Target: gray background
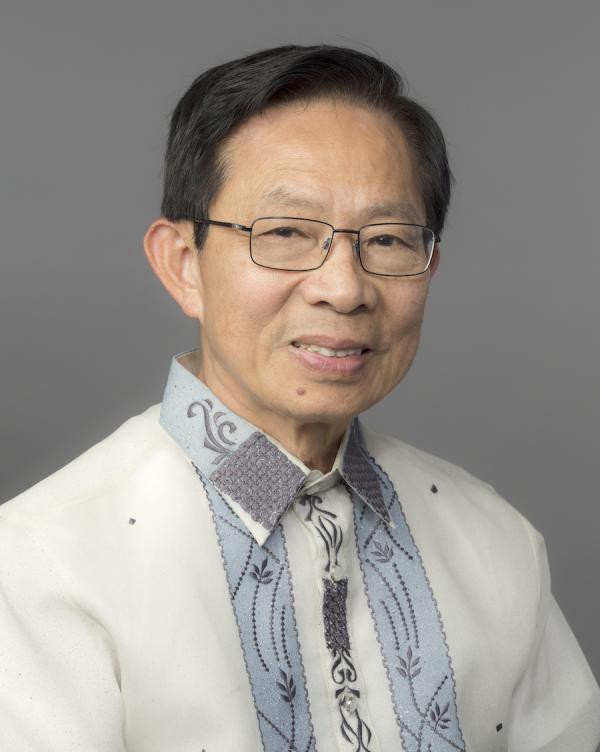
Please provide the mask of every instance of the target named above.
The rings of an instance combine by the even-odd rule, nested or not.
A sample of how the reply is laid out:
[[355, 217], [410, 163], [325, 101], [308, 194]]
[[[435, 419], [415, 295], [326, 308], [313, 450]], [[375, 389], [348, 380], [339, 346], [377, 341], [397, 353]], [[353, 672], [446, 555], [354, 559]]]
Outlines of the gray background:
[[0, 237], [1, 447], [0, 500], [8, 499], [69, 461], [135, 413], [160, 400], [172, 354], [196, 345], [198, 332], [154, 278], [141, 249], [142, 234], [159, 209], [163, 149], [170, 112], [193, 78], [207, 67], [269, 45], [326, 42], [372, 49], [405, 73], [413, 95], [429, 106], [445, 130], [457, 182], [440, 268], [433, 283], [421, 349], [411, 372], [396, 392], [367, 416], [373, 426], [462, 465], [490, 482], [534, 523], [547, 539], [555, 593], [596, 673], [600, 677], [598, 578], [599, 343], [598, 250], [600, 107], [597, 46], [600, 6], [594, 2], [334, 2], [218, 2], [31, 2], [3, 3], [0, 31]]

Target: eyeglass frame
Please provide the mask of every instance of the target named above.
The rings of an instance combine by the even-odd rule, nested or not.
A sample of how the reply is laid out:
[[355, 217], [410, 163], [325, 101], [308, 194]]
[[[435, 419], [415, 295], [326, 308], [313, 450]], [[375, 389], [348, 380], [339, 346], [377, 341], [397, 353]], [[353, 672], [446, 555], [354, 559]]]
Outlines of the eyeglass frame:
[[[440, 242], [441, 238], [430, 227], [421, 224], [405, 222], [369, 223], [361, 226], [358, 230], [346, 228], [337, 228], [325, 221], [300, 217], [284, 216], [275, 215], [258, 217], [253, 220], [250, 226], [242, 224], [209, 219], [195, 218], [191, 220], [194, 224], [204, 224], [240, 230], [249, 233], [249, 249], [252, 262], [260, 267], [280, 271], [300, 272], [305, 271], [313, 271], [321, 267], [325, 262], [333, 245], [334, 238], [336, 233], [346, 233], [358, 235], [357, 239], [352, 243], [353, 249], [359, 260], [361, 267], [366, 273], [389, 277], [402, 277], [419, 276], [429, 269], [433, 256], [435, 244]], [[315, 222], [332, 228], [329, 246], [325, 249], [325, 253], [321, 262], [318, 266], [307, 269], [281, 269], [260, 264], [255, 260], [252, 254], [252, 232], [255, 223], [265, 219], [284, 219]], [[360, 249], [360, 232], [367, 227], [381, 226], [394, 225], [418, 227], [429, 230], [432, 234], [434, 240], [425, 269], [420, 272], [405, 274], [384, 274], [367, 270], [363, 264]]]

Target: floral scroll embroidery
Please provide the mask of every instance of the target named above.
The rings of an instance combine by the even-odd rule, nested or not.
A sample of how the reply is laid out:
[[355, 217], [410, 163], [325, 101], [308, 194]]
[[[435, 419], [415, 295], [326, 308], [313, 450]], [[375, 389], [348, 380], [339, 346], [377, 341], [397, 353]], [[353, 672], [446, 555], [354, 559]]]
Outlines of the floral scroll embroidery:
[[232, 448], [237, 444], [225, 435], [226, 430], [229, 435], [236, 433], [237, 427], [232, 421], [219, 421], [226, 413], [222, 411], [213, 412], [213, 402], [207, 398], [200, 401], [194, 401], [188, 406], [187, 413], [187, 417], [190, 418], [197, 416], [196, 408], [200, 408], [202, 412], [204, 423], [204, 429], [206, 434], [204, 438], [204, 447], [214, 452], [216, 456], [213, 460], [213, 464], [218, 464], [234, 450]]
[[383, 496], [395, 527], [391, 529], [350, 489], [354, 504], [355, 527], [359, 556], [367, 593], [389, 682], [398, 725], [406, 752], [464, 752], [465, 746], [457, 715], [454, 678], [440, 614], [417, 548], [390, 479], [374, 460], [369, 458], [380, 482]]
[[268, 545], [259, 546], [241, 525], [238, 518], [212, 484], [205, 481], [198, 469], [194, 466], [205, 487], [220, 545], [233, 608], [237, 624], [261, 734], [264, 752], [316, 752], [315, 742], [295, 621], [292, 588], [283, 531], [278, 525], [269, 538]]

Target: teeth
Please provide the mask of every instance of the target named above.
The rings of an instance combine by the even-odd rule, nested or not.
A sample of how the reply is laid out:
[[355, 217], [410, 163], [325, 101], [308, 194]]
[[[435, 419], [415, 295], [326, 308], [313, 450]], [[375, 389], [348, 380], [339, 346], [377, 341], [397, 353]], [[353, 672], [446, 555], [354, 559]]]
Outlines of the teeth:
[[314, 345], [299, 343], [297, 346], [302, 349], [317, 353], [329, 357], [337, 357], [339, 358], [351, 355], [360, 355], [362, 351], [361, 349], [353, 349], [343, 350], [341, 349], [335, 350], [328, 348]]

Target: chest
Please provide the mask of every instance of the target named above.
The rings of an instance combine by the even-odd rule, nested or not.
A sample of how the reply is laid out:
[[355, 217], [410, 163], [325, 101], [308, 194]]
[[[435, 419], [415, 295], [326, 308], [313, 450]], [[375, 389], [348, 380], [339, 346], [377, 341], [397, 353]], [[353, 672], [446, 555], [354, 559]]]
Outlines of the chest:
[[200, 741], [205, 749], [276, 750], [403, 750], [407, 752], [467, 749], [497, 752], [506, 749], [503, 733], [519, 646], [511, 645], [510, 620], [493, 618], [504, 609], [492, 569], [478, 582], [465, 581], [463, 557], [440, 551], [433, 558], [429, 541], [418, 547], [401, 512], [396, 511], [393, 529], [379, 522], [372, 512], [339, 488], [296, 504], [278, 533], [259, 547], [216, 495], [204, 522], [202, 542], [178, 552], [189, 564], [184, 568], [167, 555], [162, 563], [163, 569], [145, 595], [136, 626], [123, 636], [123, 693], [126, 704], [131, 749], [175, 749], [174, 738], [183, 734], [182, 744]]

